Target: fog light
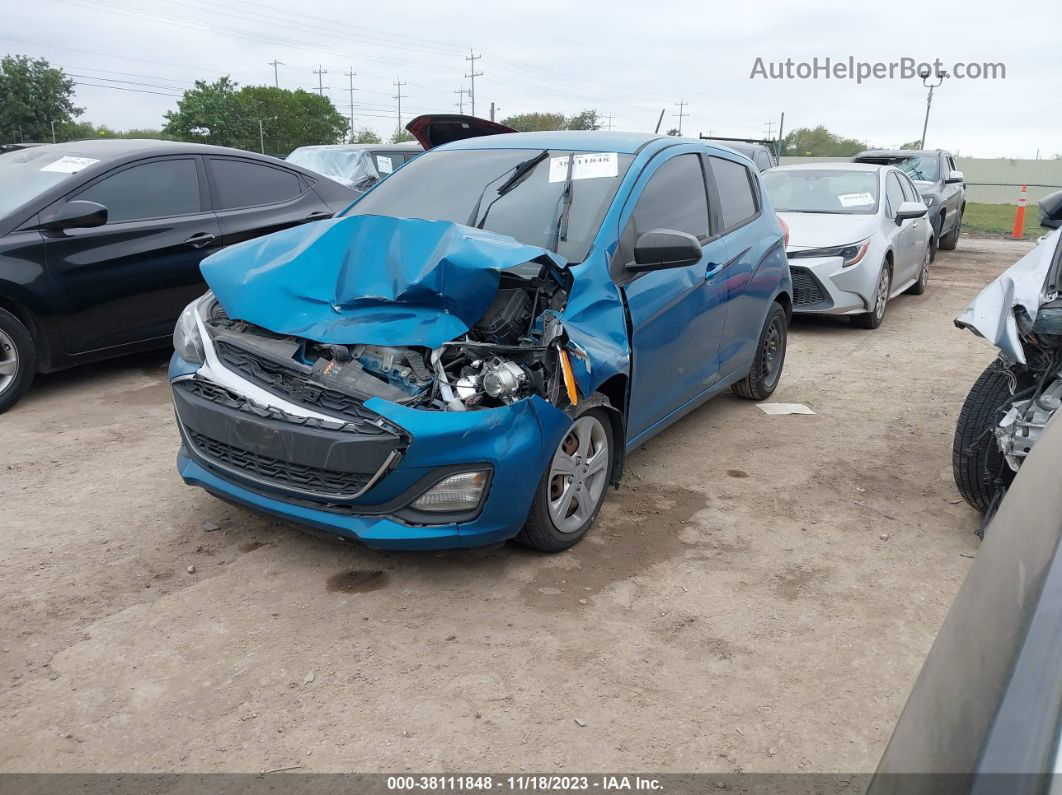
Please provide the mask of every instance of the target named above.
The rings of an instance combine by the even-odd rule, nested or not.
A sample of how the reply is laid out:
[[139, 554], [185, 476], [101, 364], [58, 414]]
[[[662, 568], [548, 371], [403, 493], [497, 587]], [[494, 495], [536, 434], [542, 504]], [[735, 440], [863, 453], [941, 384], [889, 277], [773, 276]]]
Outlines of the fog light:
[[487, 482], [487, 473], [482, 471], [460, 473], [446, 478], [431, 488], [412, 503], [411, 507], [418, 510], [436, 512], [452, 512], [469, 511], [478, 506]]

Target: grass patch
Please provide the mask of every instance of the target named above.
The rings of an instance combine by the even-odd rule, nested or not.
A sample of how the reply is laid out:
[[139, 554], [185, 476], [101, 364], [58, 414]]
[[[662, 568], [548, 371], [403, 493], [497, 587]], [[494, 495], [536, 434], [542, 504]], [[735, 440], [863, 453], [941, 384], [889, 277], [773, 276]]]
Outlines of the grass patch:
[[[963, 230], [986, 235], [1009, 235], [1013, 228], [1016, 206], [968, 202], [963, 215], [962, 226]], [[1035, 204], [1026, 207], [1024, 226], [1024, 236], [1034, 238], [1038, 237], [1046, 231], [1038, 223], [1038, 209]]]

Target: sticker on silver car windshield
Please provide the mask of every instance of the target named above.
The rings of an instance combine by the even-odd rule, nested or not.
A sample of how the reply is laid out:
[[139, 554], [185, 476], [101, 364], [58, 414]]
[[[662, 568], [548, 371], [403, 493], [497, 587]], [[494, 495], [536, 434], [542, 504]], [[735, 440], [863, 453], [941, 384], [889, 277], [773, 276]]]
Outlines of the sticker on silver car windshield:
[[391, 158], [386, 156], [378, 156], [378, 172], [385, 174], [389, 174], [393, 173], [393, 166]]
[[843, 207], [850, 207], [874, 205], [874, 197], [868, 192], [860, 192], [862, 193], [843, 194], [839, 195], [839, 199]]
[[[576, 154], [572, 166], [572, 176], [573, 180], [613, 177], [618, 176], [618, 153], [614, 152]], [[550, 157], [549, 183], [566, 181], [568, 172], [569, 156]]]
[[99, 162], [99, 160], [85, 157], [64, 156], [59, 159], [52, 162], [40, 169], [40, 171], [73, 174], [93, 164]]

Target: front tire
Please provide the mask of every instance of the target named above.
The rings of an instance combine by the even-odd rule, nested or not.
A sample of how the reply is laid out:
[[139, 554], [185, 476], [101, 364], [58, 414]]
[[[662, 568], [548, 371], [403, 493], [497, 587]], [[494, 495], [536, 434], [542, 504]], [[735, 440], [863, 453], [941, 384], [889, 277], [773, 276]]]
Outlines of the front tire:
[[14, 314], [0, 308], [0, 413], [4, 412], [16, 404], [29, 388], [36, 373], [37, 363], [36, 349], [32, 336], [24, 324]]
[[742, 398], [760, 401], [764, 400], [772, 394], [779, 383], [784, 363], [787, 344], [788, 323], [785, 311], [779, 303], [772, 303], [759, 338], [756, 351], [749, 374], [743, 379], [732, 385], [732, 392]]
[[[992, 431], [999, 423], [1012, 399], [1011, 380], [998, 358], [983, 371], [971, 388], [963, 404], [957, 423], [953, 443], [953, 474], [956, 486], [963, 499], [972, 507], [982, 513], [988, 511], [999, 489], [1008, 487], [1016, 475], [1007, 463]], [[1031, 376], [1019, 375], [1017, 387], [1019, 391], [1032, 384]]]
[[892, 276], [891, 265], [887, 259], [883, 264], [875, 287], [874, 298], [874, 304], [870, 312], [852, 316], [851, 323], [855, 326], [866, 329], [877, 329], [883, 321], [888, 300], [891, 293], [891, 286]]
[[538, 485], [528, 517], [516, 540], [532, 548], [545, 552], [559, 552], [576, 544], [586, 535], [600, 511], [611, 476], [614, 457], [614, 444], [620, 443], [613, 438], [613, 426], [605, 408], [597, 405], [578, 412], [559, 444]]
[[953, 230], [941, 237], [939, 247], [943, 250], [951, 251], [956, 249], [960, 234], [962, 221], [963, 209], [961, 209]]

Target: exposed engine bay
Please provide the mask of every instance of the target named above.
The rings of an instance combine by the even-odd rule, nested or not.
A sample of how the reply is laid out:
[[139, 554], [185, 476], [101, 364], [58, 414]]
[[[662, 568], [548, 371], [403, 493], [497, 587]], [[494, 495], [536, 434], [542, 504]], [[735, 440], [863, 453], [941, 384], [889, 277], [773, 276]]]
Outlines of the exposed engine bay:
[[253, 367], [258, 380], [271, 379], [270, 366], [283, 367], [289, 377], [295, 372], [307, 389], [320, 388], [362, 400], [378, 398], [406, 406], [428, 410], [459, 411], [503, 406], [536, 394], [561, 407], [577, 400], [569, 357], [581, 354], [568, 340], [558, 314], [567, 298], [566, 274], [555, 269], [529, 264], [537, 273], [526, 275], [527, 267], [500, 273], [499, 287], [485, 314], [463, 336], [434, 348], [361, 344], [325, 344], [294, 336], [280, 335], [241, 320], [231, 319], [218, 302], [209, 309], [205, 324], [223, 362], [232, 367], [231, 348], [235, 347], [240, 370]]

